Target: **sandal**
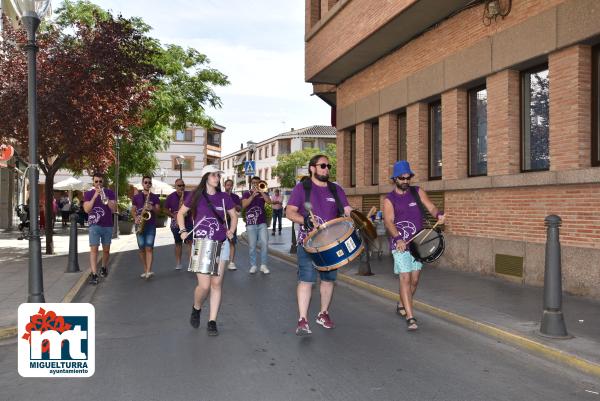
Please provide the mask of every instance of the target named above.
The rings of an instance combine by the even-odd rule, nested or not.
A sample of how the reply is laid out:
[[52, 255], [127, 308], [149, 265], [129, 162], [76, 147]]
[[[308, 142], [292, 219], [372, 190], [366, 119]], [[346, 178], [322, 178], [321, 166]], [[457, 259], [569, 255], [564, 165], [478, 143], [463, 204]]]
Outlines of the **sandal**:
[[396, 313], [403, 318], [406, 318], [407, 314], [406, 310], [404, 306], [400, 306], [400, 305], [398, 302], [396, 309]]
[[410, 331], [417, 330], [418, 328], [417, 322], [416, 318], [412, 317], [406, 319], [407, 327], [408, 330]]

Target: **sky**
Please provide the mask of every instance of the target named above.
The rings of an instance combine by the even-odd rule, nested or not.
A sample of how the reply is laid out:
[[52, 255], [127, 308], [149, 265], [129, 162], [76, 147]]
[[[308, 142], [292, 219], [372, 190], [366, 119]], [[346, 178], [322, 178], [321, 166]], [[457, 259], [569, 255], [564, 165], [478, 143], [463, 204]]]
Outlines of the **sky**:
[[207, 109], [208, 113], [218, 124], [227, 127], [223, 137], [222, 156], [240, 149], [240, 144], [250, 140], [259, 141], [287, 131], [313, 125], [330, 125], [330, 107], [316, 96], [311, 96], [312, 86], [304, 82], [304, 0], [171, 0], [167, 1], [147, 0], [91, 0], [96, 4], [126, 17], [139, 16], [154, 29], [150, 34], [164, 43], [170, 43], [193, 48], [208, 56], [211, 66], [227, 75], [231, 85], [214, 89], [224, 103], [222, 109]]

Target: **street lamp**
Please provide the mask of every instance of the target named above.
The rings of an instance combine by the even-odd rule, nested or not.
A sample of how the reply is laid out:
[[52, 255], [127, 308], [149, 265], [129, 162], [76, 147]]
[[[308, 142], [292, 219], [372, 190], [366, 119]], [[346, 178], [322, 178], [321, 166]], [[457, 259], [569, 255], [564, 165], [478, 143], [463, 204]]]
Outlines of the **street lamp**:
[[37, 162], [38, 158], [37, 145], [38, 126], [36, 104], [37, 104], [36, 59], [37, 48], [36, 41], [36, 32], [42, 19], [50, 9], [50, 0], [11, 0], [10, 4], [14, 7], [14, 12], [27, 30], [27, 43], [23, 48], [27, 52], [28, 66], [28, 114], [29, 146], [29, 171], [30, 193], [29, 205], [30, 211], [29, 258], [29, 277], [28, 302], [45, 302], [43, 291], [43, 279], [40, 236], [39, 227], [39, 199], [38, 186], [39, 174]]
[[179, 166], [180, 178], [181, 180], [182, 178], [182, 170], [183, 162], [185, 161], [185, 157], [182, 155], [178, 155], [177, 157], [176, 155], [176, 160]]
[[121, 133], [117, 133], [115, 136], [116, 158], [115, 169], [115, 195], [117, 206], [117, 212], [114, 216], [113, 234], [112, 237], [116, 239], [119, 238], [118, 233], [118, 226], [119, 212], [118, 208], [119, 192], [119, 180], [120, 158], [120, 145]]

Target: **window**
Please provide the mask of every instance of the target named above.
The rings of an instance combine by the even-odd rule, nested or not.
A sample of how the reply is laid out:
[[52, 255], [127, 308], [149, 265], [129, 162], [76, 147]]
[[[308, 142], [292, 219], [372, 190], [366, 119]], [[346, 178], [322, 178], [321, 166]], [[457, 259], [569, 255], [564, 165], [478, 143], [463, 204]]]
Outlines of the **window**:
[[175, 141], [182, 142], [193, 142], [194, 138], [193, 137], [193, 133], [194, 133], [193, 129], [189, 128], [189, 129], [175, 131], [174, 138]]
[[[183, 171], [191, 171], [193, 170], [195, 157], [193, 156], [185, 156], [182, 164], [181, 169]], [[178, 164], [177, 156], [171, 156], [172, 162], [172, 170], [177, 171], [179, 171], [180, 167], [179, 162]]]
[[398, 115], [398, 120], [397, 143], [397, 160], [407, 160], [407, 120], [406, 113], [402, 113]]
[[262, 156], [263, 152], [262, 153], [262, 148], [260, 148], [259, 151], [259, 160], [262, 160]]
[[356, 185], [356, 130], [351, 130], [350, 133], [350, 185], [355, 188]]
[[269, 154], [270, 147], [267, 145], [265, 148], [265, 158], [269, 158], [270, 157]]
[[207, 139], [208, 146], [209, 145], [219, 147], [221, 146], [220, 137], [221, 136], [220, 133], [214, 132], [208, 132]]
[[442, 175], [442, 111], [441, 102], [430, 103], [429, 108], [429, 179], [441, 179]]
[[592, 166], [600, 166], [600, 45], [593, 48], [593, 58], [592, 65], [593, 63], [592, 84]]
[[484, 87], [474, 89], [468, 92], [468, 175], [472, 176], [487, 175], [487, 89]]
[[276, 146], [277, 145], [273, 144], [271, 146], [271, 154], [273, 157], [276, 156]]
[[531, 171], [548, 170], [550, 162], [549, 156], [549, 80], [547, 67], [546, 67], [522, 73], [522, 125], [521, 130], [522, 152], [522, 171]]
[[289, 139], [285, 139], [287, 140], [280, 140], [279, 143], [279, 154], [286, 155], [284, 154], [289, 154], [291, 151], [291, 140]]
[[372, 127], [371, 134], [371, 142], [372, 148], [371, 146], [372, 172], [372, 185], [378, 185], [378, 181], [379, 173], [378, 175], [379, 163], [379, 123], [373, 123], [371, 127]]
[[303, 140], [302, 145], [302, 149], [314, 148], [314, 141], [308, 140]]

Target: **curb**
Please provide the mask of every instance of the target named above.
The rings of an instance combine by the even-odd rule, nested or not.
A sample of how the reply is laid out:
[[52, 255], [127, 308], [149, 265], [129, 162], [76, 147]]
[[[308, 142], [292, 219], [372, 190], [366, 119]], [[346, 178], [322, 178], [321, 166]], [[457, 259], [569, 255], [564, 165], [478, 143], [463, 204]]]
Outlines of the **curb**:
[[[449, 311], [415, 300], [414, 305], [415, 309], [430, 314], [466, 328], [503, 341], [514, 346], [530, 351], [531, 353], [551, 361], [560, 363], [576, 369], [581, 372], [600, 378], [600, 364], [595, 363], [575, 355], [538, 342], [526, 337], [513, 333], [490, 324], [482, 323]], [[352, 277], [344, 273], [340, 273], [338, 276], [340, 280], [354, 286], [359, 287], [384, 298], [398, 302], [399, 297], [398, 294], [388, 290]], [[289, 263], [296, 264], [296, 257], [288, 254], [273, 250], [269, 250], [270, 254], [283, 260]]]

